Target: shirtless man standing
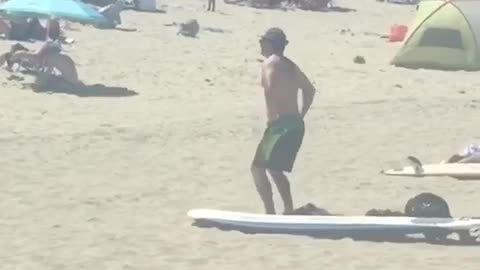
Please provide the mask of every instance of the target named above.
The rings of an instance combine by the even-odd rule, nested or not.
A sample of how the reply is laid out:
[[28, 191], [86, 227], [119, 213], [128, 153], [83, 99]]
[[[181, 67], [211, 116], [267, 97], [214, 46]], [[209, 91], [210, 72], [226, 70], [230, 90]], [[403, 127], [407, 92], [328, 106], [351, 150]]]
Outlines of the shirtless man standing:
[[[285, 47], [288, 43], [286, 36], [280, 28], [271, 28], [260, 38], [261, 52], [266, 59], [262, 66], [262, 85], [264, 89], [267, 115], [267, 127], [257, 149], [252, 163], [251, 170], [257, 190], [262, 200], [267, 214], [275, 214], [272, 189], [267, 173], [268, 172], [276, 185], [284, 204], [284, 214], [293, 212], [293, 203], [290, 188], [290, 184], [284, 172], [291, 172], [304, 135], [304, 123], [303, 119], [311, 106], [316, 90], [309, 80], [299, 67], [283, 54]], [[303, 103], [301, 111], [297, 103], [298, 89], [302, 90]]]

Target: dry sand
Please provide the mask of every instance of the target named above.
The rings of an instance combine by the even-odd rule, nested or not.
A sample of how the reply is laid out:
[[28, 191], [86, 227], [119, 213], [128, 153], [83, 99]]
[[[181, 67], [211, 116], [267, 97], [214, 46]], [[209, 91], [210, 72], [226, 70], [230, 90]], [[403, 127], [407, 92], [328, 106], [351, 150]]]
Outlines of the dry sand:
[[[449, 247], [419, 243], [413, 244], [358, 242], [351, 240], [325, 240], [280, 235], [251, 235], [192, 227], [185, 213], [192, 208], [210, 208], [259, 212], [263, 211], [249, 174], [250, 161], [265, 124], [262, 90], [259, 86], [258, 37], [267, 27], [283, 27], [291, 40], [286, 53], [300, 65], [315, 83], [319, 93], [306, 120], [307, 132], [295, 170], [291, 177], [296, 205], [312, 202], [331, 211], [347, 214], [362, 214], [372, 207], [402, 209], [407, 199], [421, 192], [430, 191], [447, 198], [455, 216], [479, 214], [478, 184], [435, 178], [417, 179], [384, 177], [379, 170], [403, 164], [406, 155], [415, 155], [426, 161], [436, 162], [479, 138], [480, 77], [474, 73], [398, 69], [387, 64], [400, 46], [364, 32], [385, 34], [393, 23], [409, 24], [414, 16], [414, 7], [367, 1], [337, 1], [337, 5], [357, 9], [348, 13], [285, 12], [232, 6], [217, 0], [217, 13], [206, 13], [206, 1], [172, 0], [162, 2], [166, 14], [125, 12], [123, 28], [136, 28], [138, 32], [110, 31], [75, 25], [78, 31], [67, 31], [77, 42], [67, 52], [77, 61], [80, 76], [88, 84], [98, 83], [113, 87], [125, 87], [140, 94], [129, 97], [80, 97], [68, 94], [34, 92], [20, 82], [6, 80], [8, 73], [1, 70], [0, 157], [0, 253], [1, 269], [37, 270], [162, 269], [425, 269], [479, 269], [478, 249], [474, 247]], [[221, 27], [226, 33], [202, 31], [197, 39], [175, 36], [176, 29], [162, 24], [197, 17], [202, 27]], [[351, 61], [357, 55], [365, 56], [367, 63], [359, 66]], [[10, 43], [2, 40], [0, 49], [6, 50]], [[339, 33], [348, 28], [354, 35]]]

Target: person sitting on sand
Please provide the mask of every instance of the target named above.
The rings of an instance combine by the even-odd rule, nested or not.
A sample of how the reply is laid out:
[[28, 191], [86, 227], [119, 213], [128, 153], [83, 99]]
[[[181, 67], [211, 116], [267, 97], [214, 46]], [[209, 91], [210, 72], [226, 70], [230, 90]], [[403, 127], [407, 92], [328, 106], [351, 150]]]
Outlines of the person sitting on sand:
[[[44, 68], [45, 73], [52, 76], [51, 78], [58, 80], [67, 84], [75, 88], [84, 86], [83, 82], [79, 81], [76, 65], [72, 58], [65, 54], [61, 53], [61, 49], [58, 43], [52, 42], [46, 42], [37, 54]], [[54, 73], [56, 70], [59, 74]]]
[[0, 57], [2, 66], [5, 61], [10, 68], [16, 63], [24, 67], [26, 66], [33, 69], [38, 72], [44, 73], [54, 78], [62, 81], [74, 87], [83, 86], [83, 83], [79, 80], [75, 62], [68, 56], [61, 53], [61, 49], [57, 43], [53, 42], [47, 42], [36, 52], [32, 52], [23, 46], [17, 44], [13, 45], [10, 51]]

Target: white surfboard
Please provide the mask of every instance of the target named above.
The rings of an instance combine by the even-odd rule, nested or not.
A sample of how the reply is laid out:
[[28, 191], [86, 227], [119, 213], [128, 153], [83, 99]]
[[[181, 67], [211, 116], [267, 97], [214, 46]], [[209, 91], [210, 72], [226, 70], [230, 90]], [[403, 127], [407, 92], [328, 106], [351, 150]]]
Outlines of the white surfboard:
[[420, 169], [414, 166], [407, 166], [402, 168], [385, 170], [381, 172], [386, 175], [393, 176], [411, 176], [415, 177], [438, 176], [446, 176], [460, 180], [480, 180], [480, 163], [446, 163], [444, 164], [423, 164]]
[[424, 164], [417, 158], [413, 156], [408, 156], [407, 161], [412, 165], [401, 168], [382, 170], [381, 173], [386, 175], [393, 176], [410, 176], [415, 177], [438, 176], [446, 176], [460, 180], [480, 180], [480, 163], [446, 163], [428, 164]]
[[480, 232], [480, 219], [472, 218], [423, 218], [401, 217], [385, 217], [363, 216], [314, 216], [292, 215], [272, 215], [205, 209], [192, 209], [186, 214], [192, 219], [198, 221], [203, 220], [225, 225], [244, 227], [242, 228], [300, 231], [343, 230], [382, 230], [389, 229], [413, 233], [419, 232], [423, 229], [435, 228], [453, 231], [471, 231]]

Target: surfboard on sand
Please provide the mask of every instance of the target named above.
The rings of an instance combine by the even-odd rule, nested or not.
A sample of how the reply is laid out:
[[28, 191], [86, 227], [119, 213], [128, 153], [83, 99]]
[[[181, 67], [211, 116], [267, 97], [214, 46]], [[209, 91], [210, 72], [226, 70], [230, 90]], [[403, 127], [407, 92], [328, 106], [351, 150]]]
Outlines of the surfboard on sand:
[[347, 237], [358, 239], [384, 239], [380, 241], [409, 239], [408, 235], [423, 235], [428, 242], [442, 242], [448, 239], [449, 235], [453, 233], [458, 235], [457, 242], [461, 244], [474, 245], [480, 245], [480, 218], [424, 218], [402, 217], [350, 216], [314, 216], [292, 215], [270, 215], [208, 209], [192, 209], [186, 214], [194, 220], [194, 226], [206, 228], [213, 227], [223, 230], [233, 230], [248, 233], [266, 233], [298, 235], [308, 235], [316, 237], [326, 237], [332, 239]]
[[272, 215], [227, 211], [208, 209], [192, 209], [186, 214], [197, 223], [210, 223], [208, 226], [204, 225], [199, 227], [231, 227], [247, 229], [251, 232], [258, 233], [266, 232], [279, 233], [324, 232], [333, 231], [337, 232], [342, 231], [384, 232], [411, 234], [424, 233], [431, 230], [436, 231], [441, 230], [440, 235], [447, 235], [452, 232], [466, 233], [466, 237], [475, 240], [480, 234], [480, 218], [429, 218], [397, 217], [355, 216], [314, 216], [292, 215]]
[[448, 163], [426, 164], [422, 164], [418, 158], [411, 156], [410, 155], [407, 159], [411, 165], [401, 168], [397, 168], [385, 170], [380, 171], [382, 174], [390, 176], [399, 176], [422, 177], [445, 176], [453, 178], [459, 180], [480, 180], [480, 163]]

